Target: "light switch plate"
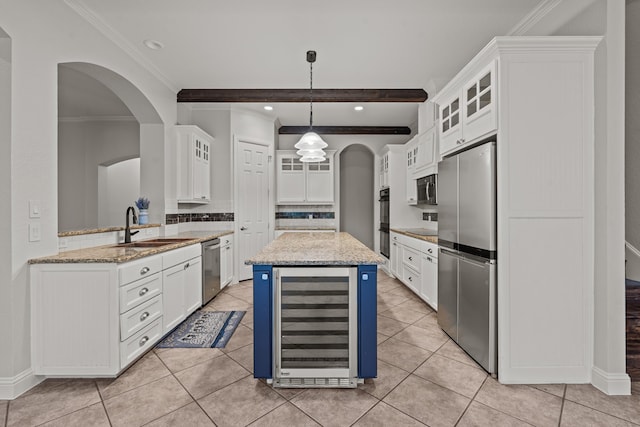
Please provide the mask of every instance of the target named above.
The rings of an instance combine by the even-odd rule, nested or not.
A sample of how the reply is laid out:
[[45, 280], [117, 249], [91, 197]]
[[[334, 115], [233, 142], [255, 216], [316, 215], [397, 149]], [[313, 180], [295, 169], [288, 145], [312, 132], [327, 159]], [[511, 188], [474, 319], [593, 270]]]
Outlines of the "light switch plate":
[[40, 218], [41, 216], [41, 212], [40, 201], [38, 200], [29, 200], [29, 217], [32, 218]]

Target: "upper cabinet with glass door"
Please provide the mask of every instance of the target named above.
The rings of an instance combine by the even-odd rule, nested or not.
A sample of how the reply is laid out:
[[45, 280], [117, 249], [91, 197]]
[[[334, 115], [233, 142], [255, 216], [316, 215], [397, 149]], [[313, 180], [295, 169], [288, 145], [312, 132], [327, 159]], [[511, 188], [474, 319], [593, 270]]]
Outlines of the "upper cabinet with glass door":
[[451, 91], [448, 98], [443, 98], [439, 106], [440, 118], [439, 128], [440, 138], [440, 156], [445, 155], [453, 152], [488, 135], [497, 129], [496, 98], [496, 90], [495, 79], [496, 69], [494, 60], [465, 85], [461, 88]]

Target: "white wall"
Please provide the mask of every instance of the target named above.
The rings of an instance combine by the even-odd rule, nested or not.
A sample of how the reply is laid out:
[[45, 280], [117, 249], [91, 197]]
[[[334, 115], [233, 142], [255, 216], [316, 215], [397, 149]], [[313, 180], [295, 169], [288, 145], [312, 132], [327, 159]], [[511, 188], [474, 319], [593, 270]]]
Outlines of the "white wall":
[[[634, 247], [640, 250], [640, 191], [637, 190], [640, 186], [640, 54], [640, 26], [640, 0], [626, 1], [626, 63], [625, 82], [626, 86], [625, 117], [625, 197], [626, 204], [625, 221], [626, 226], [625, 235], [626, 241]], [[627, 257], [627, 264], [626, 277], [640, 282], [640, 257], [633, 254]]]
[[377, 205], [374, 201], [374, 170], [374, 156], [369, 149], [361, 145], [351, 145], [343, 150], [340, 155], [340, 167], [339, 171], [340, 183], [340, 231], [347, 232], [371, 249], [374, 249], [374, 212]]
[[[140, 157], [140, 125], [135, 121], [60, 121], [58, 129], [58, 231], [65, 231], [106, 226], [118, 226], [124, 224], [124, 215], [110, 223], [100, 222], [98, 173], [100, 166], [107, 166], [128, 159]], [[139, 191], [139, 179], [137, 185]]]
[[98, 195], [99, 199], [98, 204], [98, 227], [101, 228], [115, 225], [124, 226], [126, 222], [125, 214], [129, 206], [135, 207], [135, 202], [139, 197], [144, 196], [140, 192], [140, 158], [136, 158], [123, 161], [107, 166], [99, 166], [99, 172]]
[[[0, 271], [0, 295], [7, 297], [0, 306], [0, 319], [4, 336], [0, 348], [0, 398], [11, 398], [33, 384], [35, 380], [30, 374], [30, 310], [27, 259], [56, 253], [58, 244], [57, 137], [58, 116], [57, 111], [57, 65], [71, 60], [98, 64], [121, 75], [141, 91], [155, 108], [164, 124], [171, 125], [176, 122], [175, 90], [164, 85], [161, 80], [145, 69], [129, 55], [89, 24], [63, 2], [43, 2], [35, 0], [5, 0], [0, 5], [0, 26], [12, 39], [11, 66], [11, 140], [9, 144], [2, 144], [3, 153], [10, 151], [12, 156], [0, 156], [3, 174], [11, 174], [11, 180], [2, 179], [1, 190], [6, 197], [0, 213], [0, 224], [8, 224], [11, 233], [3, 233], [3, 245], [10, 241], [10, 249], [2, 246], [0, 259], [11, 264], [10, 271]], [[33, 220], [28, 217], [28, 200], [39, 200], [41, 204], [41, 241], [28, 242], [28, 225]], [[165, 140], [163, 134], [157, 141], [157, 147], [162, 147]], [[163, 192], [163, 180], [154, 184]]]

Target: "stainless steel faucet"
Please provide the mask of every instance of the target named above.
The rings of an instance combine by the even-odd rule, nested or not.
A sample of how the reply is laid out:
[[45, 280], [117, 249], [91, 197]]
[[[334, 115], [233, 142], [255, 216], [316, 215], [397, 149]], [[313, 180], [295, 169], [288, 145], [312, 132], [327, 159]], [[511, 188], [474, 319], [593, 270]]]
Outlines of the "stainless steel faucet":
[[139, 230], [137, 231], [131, 232], [130, 228], [129, 217], [129, 213], [131, 210], [133, 217], [132, 216], [133, 224], [137, 224], [137, 218], [134, 207], [131, 206], [127, 208], [126, 215], [126, 221], [125, 236], [124, 243], [131, 243], [131, 236], [136, 234], [140, 231]]

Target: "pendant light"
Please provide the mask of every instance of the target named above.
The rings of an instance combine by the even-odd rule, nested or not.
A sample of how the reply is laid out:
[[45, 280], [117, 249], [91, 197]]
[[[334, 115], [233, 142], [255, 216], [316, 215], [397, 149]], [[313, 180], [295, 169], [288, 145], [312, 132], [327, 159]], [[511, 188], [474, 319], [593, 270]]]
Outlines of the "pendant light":
[[297, 154], [301, 156], [300, 161], [303, 162], [320, 162], [325, 160], [326, 153], [322, 150], [328, 146], [328, 145], [317, 133], [313, 132], [313, 82], [312, 78], [313, 74], [313, 63], [316, 59], [316, 51], [307, 51], [307, 61], [310, 65], [310, 122], [309, 131], [303, 135], [299, 141], [293, 146], [298, 149]]

